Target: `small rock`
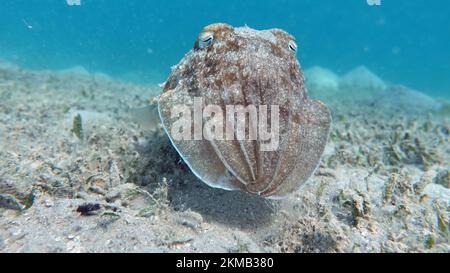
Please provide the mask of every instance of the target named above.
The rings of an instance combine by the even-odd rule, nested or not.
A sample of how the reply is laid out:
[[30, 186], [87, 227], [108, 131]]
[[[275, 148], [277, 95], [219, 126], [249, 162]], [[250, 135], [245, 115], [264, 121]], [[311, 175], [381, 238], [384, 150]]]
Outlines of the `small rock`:
[[2, 208], [14, 210], [23, 210], [23, 207], [17, 199], [13, 196], [9, 194], [0, 194], [0, 208]]
[[444, 170], [442, 171], [441, 171], [434, 177], [433, 182], [442, 186], [448, 189], [450, 189], [450, 171], [448, 170]]
[[48, 208], [52, 207], [54, 206], [54, 202], [51, 200], [48, 199], [44, 200], [44, 205]]
[[96, 215], [101, 208], [100, 204], [96, 203], [85, 203], [79, 206], [78, 207], [76, 211], [80, 213], [83, 216], [87, 216]]
[[194, 230], [196, 230], [200, 228], [203, 221], [203, 217], [198, 213], [189, 210], [184, 212], [179, 215], [178, 216], [176, 221], [180, 224], [188, 227]]
[[136, 190], [137, 186], [135, 184], [129, 183], [125, 183], [127, 184], [122, 184], [118, 186], [115, 187], [106, 194], [106, 201], [109, 202], [114, 202], [115, 200], [123, 198], [132, 194], [133, 191]]

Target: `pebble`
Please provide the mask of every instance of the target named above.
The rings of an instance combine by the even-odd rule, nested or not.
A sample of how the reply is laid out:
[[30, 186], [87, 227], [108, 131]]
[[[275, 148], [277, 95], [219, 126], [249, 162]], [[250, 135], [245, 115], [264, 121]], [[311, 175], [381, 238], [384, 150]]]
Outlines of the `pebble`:
[[182, 213], [178, 215], [177, 220], [176, 218], [177, 223], [181, 224], [194, 230], [196, 230], [200, 228], [203, 221], [203, 217], [198, 213], [189, 210]]
[[47, 199], [44, 201], [44, 205], [48, 208], [53, 207], [54, 206], [54, 202], [51, 200]]
[[23, 207], [20, 203], [14, 196], [7, 194], [0, 194], [0, 208], [2, 208], [14, 210], [19, 210], [19, 211], [23, 209]]

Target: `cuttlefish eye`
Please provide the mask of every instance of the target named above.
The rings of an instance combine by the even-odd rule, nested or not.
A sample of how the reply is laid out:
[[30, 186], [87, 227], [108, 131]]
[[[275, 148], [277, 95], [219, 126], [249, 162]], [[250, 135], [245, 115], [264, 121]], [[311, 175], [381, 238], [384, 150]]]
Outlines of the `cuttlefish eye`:
[[198, 40], [198, 44], [199, 48], [203, 49], [204, 48], [209, 47], [207, 46], [213, 45], [212, 44], [214, 40], [214, 34], [211, 32], [202, 32], [199, 36]]
[[293, 52], [297, 52], [297, 45], [294, 41], [290, 41], [289, 44], [289, 49], [293, 51]]

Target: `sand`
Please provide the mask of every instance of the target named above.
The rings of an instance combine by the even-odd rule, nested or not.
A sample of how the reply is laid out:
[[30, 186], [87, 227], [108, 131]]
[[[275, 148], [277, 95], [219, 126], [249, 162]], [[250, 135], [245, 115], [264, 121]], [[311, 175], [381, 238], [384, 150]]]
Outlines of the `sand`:
[[306, 73], [312, 97], [324, 99], [333, 111], [333, 127], [320, 166], [312, 178], [290, 197], [280, 200], [268, 200], [242, 193], [210, 188], [194, 176], [170, 144], [160, 125], [143, 129], [132, 116], [134, 109], [146, 106], [161, 90], [156, 86], [140, 86], [116, 81], [104, 75], [68, 70], [62, 73], [47, 71], [31, 71], [3, 63], [0, 67], [0, 252], [449, 252], [450, 150], [450, 108], [448, 102], [440, 101], [408, 88], [385, 83], [367, 69], [360, 67], [341, 77], [319, 68]]

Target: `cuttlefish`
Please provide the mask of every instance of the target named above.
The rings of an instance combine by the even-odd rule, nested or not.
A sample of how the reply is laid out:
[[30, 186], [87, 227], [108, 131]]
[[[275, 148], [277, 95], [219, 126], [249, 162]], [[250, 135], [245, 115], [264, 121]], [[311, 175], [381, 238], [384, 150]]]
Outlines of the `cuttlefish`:
[[[159, 96], [158, 106], [159, 116], [166, 132], [175, 148], [194, 174], [202, 181], [210, 186], [230, 190], [239, 190], [262, 197], [277, 198], [283, 197], [297, 190], [312, 174], [318, 165], [328, 138], [331, 121], [330, 111], [322, 102], [310, 99], [307, 92], [303, 75], [297, 57], [298, 48], [294, 37], [281, 29], [273, 29], [260, 31], [245, 27], [235, 27], [225, 24], [213, 24], [204, 28], [198, 37], [193, 47], [177, 65], [173, 67], [171, 75], [163, 85], [163, 93]], [[270, 141], [278, 144], [271, 149], [261, 149], [269, 140], [249, 137], [239, 138], [211, 137], [198, 123], [199, 112], [201, 121], [206, 122], [208, 118], [223, 117], [223, 124], [209, 129], [229, 133], [228, 129], [236, 129], [236, 123], [241, 122], [236, 115], [225, 114], [225, 107], [234, 106], [244, 108], [251, 105], [257, 107], [266, 105], [268, 123], [266, 132], [275, 131]], [[248, 110], [243, 117], [248, 123], [244, 126], [246, 135], [250, 135], [249, 131], [257, 132], [261, 124], [252, 119]], [[224, 112], [207, 115], [196, 107], [211, 105], [222, 107]], [[180, 121], [182, 114], [188, 115], [183, 120], [189, 131], [180, 138]], [[204, 134], [199, 138], [192, 135], [199, 132]], [[236, 136], [235, 131], [231, 130], [231, 136]], [[270, 123], [277, 121], [277, 127]]]

